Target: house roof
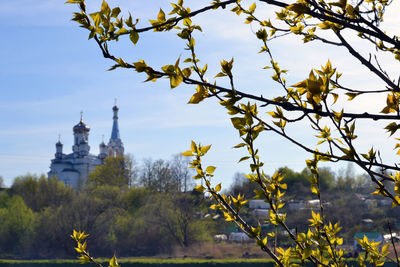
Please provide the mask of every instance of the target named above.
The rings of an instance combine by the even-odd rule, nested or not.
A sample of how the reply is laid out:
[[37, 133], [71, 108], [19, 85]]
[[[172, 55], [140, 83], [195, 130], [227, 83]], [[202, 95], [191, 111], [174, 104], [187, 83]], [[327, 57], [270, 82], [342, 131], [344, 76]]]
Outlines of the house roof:
[[365, 235], [368, 239], [369, 240], [376, 240], [380, 238], [382, 238], [382, 234], [379, 232], [357, 232], [354, 236], [354, 238], [357, 238], [362, 239]]

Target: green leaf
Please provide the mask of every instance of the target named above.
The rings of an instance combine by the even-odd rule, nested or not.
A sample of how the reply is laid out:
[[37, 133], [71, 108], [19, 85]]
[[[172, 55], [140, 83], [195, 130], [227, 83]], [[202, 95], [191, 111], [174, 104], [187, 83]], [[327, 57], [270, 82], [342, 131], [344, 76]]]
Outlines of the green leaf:
[[130, 39], [134, 45], [136, 45], [139, 39], [139, 34], [135, 31], [131, 31], [130, 35]]

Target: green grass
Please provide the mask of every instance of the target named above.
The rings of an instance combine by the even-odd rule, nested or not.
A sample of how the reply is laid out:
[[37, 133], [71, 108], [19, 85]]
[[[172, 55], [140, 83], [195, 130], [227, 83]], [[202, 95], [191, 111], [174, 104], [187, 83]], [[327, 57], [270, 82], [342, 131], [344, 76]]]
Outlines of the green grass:
[[[232, 263], [253, 262], [263, 262], [261, 263], [270, 262], [274, 262], [269, 259], [196, 259], [190, 258], [168, 259], [144, 258], [124, 258], [117, 260], [121, 263], [139, 263], [158, 264], [162, 263], [163, 264], [168, 264], [191, 263], [204, 263], [208, 262], [223, 263]], [[0, 259], [0, 264], [8, 263], [9, 264], [34, 263], [56, 263], [54, 264], [63, 263], [79, 263], [79, 260], [38, 260], [18, 260]], [[107, 259], [98, 259], [100, 263], [107, 262]]]
[[[118, 260], [122, 267], [174, 267], [172, 266], [180, 267], [193, 266], [200, 267], [215, 266], [228, 267], [226, 266], [243, 267], [273, 267], [275, 263], [270, 259], [213, 259], [209, 260], [205, 259], [182, 258], [176, 259], [167, 259], [145, 258], [126, 258]], [[53, 266], [60, 267], [73, 267], [96, 266], [93, 264], [87, 264], [83, 265], [77, 260], [10, 260], [0, 259], [0, 267], [49, 267]], [[348, 266], [358, 266], [357, 263], [354, 259], [349, 259], [347, 262]], [[104, 267], [108, 267], [108, 260], [104, 259], [99, 259], [99, 261]], [[383, 266], [395, 266], [390, 263], [387, 263]]]
[[[261, 266], [273, 266], [272, 260], [266, 259], [215, 259], [211, 260], [201, 259], [192, 259], [188, 258], [182, 259], [164, 259], [142, 258], [135, 258], [133, 259], [120, 259], [119, 262], [123, 267], [137, 266], [138, 267], [150, 266], [154, 267], [159, 266], [192, 266], [194, 265], [199, 267], [202, 266], [252, 266], [256, 267]], [[78, 260], [0, 260], [0, 267], [48, 267], [52, 266], [63, 267], [69, 267], [82, 266]], [[103, 266], [108, 267], [108, 262], [104, 259], [100, 259], [99, 261]], [[96, 266], [92, 264], [87, 264], [87, 266]]]

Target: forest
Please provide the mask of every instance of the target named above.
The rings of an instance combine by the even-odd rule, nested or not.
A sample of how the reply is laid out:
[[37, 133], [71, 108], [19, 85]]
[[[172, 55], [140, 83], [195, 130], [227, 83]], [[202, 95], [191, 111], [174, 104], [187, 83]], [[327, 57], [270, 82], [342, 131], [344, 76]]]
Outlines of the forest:
[[[237, 230], [232, 223], [226, 222], [220, 212], [209, 208], [213, 201], [206, 196], [192, 189], [195, 184], [191, 178], [193, 174], [187, 167], [187, 162], [179, 155], [169, 160], [144, 160], [140, 166], [130, 157], [108, 157], [103, 166], [98, 166], [90, 175], [82, 188], [74, 189], [58, 181], [56, 177], [48, 177], [29, 174], [16, 177], [11, 187], [0, 191], [0, 257], [22, 259], [45, 258], [74, 258], [76, 254], [73, 248], [74, 243], [70, 236], [74, 228], [91, 234], [88, 239], [92, 253], [99, 257], [110, 257], [114, 252], [121, 257], [169, 255], [176, 249], [189, 248], [200, 245], [217, 244], [213, 237], [218, 234], [227, 234]], [[391, 204], [375, 198], [366, 202], [373, 186], [368, 178], [361, 175], [355, 175], [350, 164], [348, 169], [335, 173], [328, 168], [320, 168], [320, 180], [323, 185], [323, 197], [327, 216], [333, 222], [339, 222], [343, 229], [341, 233], [345, 245], [352, 245], [354, 232], [372, 231], [387, 232], [388, 222], [394, 232], [400, 229], [397, 219], [400, 215], [397, 209], [391, 210]], [[299, 173], [287, 167], [282, 167], [277, 171], [285, 175], [284, 180], [288, 186], [285, 197], [288, 203], [286, 209], [290, 209], [290, 202], [312, 200], [314, 195], [308, 190], [310, 173], [306, 168]], [[256, 185], [240, 173], [236, 173], [231, 186], [225, 193], [234, 195], [241, 194], [250, 199], [254, 196]], [[297, 230], [302, 231], [308, 227], [307, 219], [311, 217], [311, 210], [292, 210], [287, 224]], [[255, 215], [248, 204], [242, 209], [242, 213], [251, 224], [263, 223], [268, 218]], [[288, 238], [277, 228], [277, 245], [284, 246], [289, 242]], [[227, 243], [218, 243], [220, 247]]]

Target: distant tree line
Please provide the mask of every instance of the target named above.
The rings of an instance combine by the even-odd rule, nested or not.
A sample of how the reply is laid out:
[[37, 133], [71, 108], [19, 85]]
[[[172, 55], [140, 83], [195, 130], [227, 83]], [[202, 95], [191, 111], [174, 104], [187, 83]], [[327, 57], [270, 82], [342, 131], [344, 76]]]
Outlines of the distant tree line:
[[29, 174], [15, 178], [11, 188], [0, 192], [0, 257], [17, 258], [67, 258], [74, 257], [73, 242], [69, 236], [74, 229], [84, 230], [90, 233], [89, 241], [97, 256], [107, 256], [115, 251], [124, 256], [154, 255], [160, 253], [167, 253], [175, 246], [185, 247], [194, 243], [211, 239], [215, 229], [215, 224], [212, 220], [204, 218], [207, 208], [204, 197], [193, 189], [192, 179], [186, 163], [179, 155], [168, 161], [146, 159], [140, 168], [131, 157], [110, 157], [105, 160], [105, 164], [96, 168], [89, 176], [86, 185], [79, 190], [69, 187], [54, 177], [48, 178], [43, 175], [39, 176]]
[[[0, 192], [0, 258], [69, 258], [75, 256], [74, 243], [69, 236], [74, 228], [90, 233], [89, 241], [91, 250], [97, 257], [102, 256], [108, 257], [117, 250], [119, 256], [148, 256], [164, 253], [169, 253], [176, 247], [187, 247], [204, 242], [213, 242], [213, 235], [224, 233], [228, 234], [232, 229], [218, 212], [208, 209], [211, 203], [201, 194], [193, 190], [193, 175], [187, 167], [187, 163], [179, 156], [175, 156], [170, 161], [146, 159], [140, 167], [131, 157], [110, 157], [105, 160], [105, 164], [96, 168], [89, 176], [86, 185], [79, 190], [69, 187], [54, 177], [49, 178], [29, 174], [17, 177], [10, 188]], [[395, 209], [388, 212], [390, 205], [381, 207], [371, 202], [367, 210], [365, 201], [354, 196], [362, 196], [371, 192], [372, 184], [363, 176], [356, 176], [350, 168], [337, 174], [326, 168], [320, 168], [320, 182], [324, 184], [324, 201], [331, 203], [325, 207], [331, 220], [340, 222], [343, 229], [342, 233], [347, 243], [351, 242], [353, 234], [358, 231], [385, 231], [384, 227], [389, 222], [394, 230], [400, 230], [398, 219], [400, 215]], [[309, 173], [306, 169], [298, 173], [284, 166], [278, 170], [285, 173], [288, 189], [286, 195], [288, 202], [313, 199], [313, 195], [307, 190]], [[240, 193], [251, 199], [254, 194], [255, 185], [238, 172], [233, 178], [233, 183], [226, 193], [236, 195]], [[288, 225], [298, 230], [305, 230], [309, 212], [293, 211]], [[262, 224], [265, 219], [254, 215], [248, 205], [243, 208], [243, 214], [250, 222]], [[277, 243], [284, 244], [286, 239], [278, 233]], [[364, 224], [362, 219], [371, 219], [373, 223]]]
[[[391, 208], [392, 206], [391, 202], [380, 196], [372, 196], [371, 193], [375, 188], [373, 183], [364, 175], [356, 175], [351, 165], [335, 174], [330, 168], [319, 168], [321, 191], [324, 194], [322, 200], [325, 205], [324, 208], [327, 217], [330, 221], [339, 222], [342, 228], [341, 235], [344, 239], [345, 245], [352, 245], [355, 232], [374, 232], [389, 233], [388, 225], [390, 225], [392, 231], [400, 232], [400, 210]], [[282, 167], [277, 170], [285, 174], [284, 180], [287, 185], [286, 195], [285, 193], [286, 204], [283, 210], [291, 214], [290, 218], [287, 219], [287, 225], [294, 231], [304, 231], [308, 226], [308, 220], [310, 217], [310, 212], [303, 209], [290, 209], [291, 202], [306, 202], [310, 200], [315, 199], [315, 195], [310, 192], [309, 187], [310, 183], [309, 179], [311, 176], [307, 168], [298, 173], [287, 167]], [[251, 182], [240, 173], [235, 173], [232, 185], [226, 193], [235, 195], [242, 194], [246, 197], [254, 195], [254, 190], [257, 189], [257, 185]], [[251, 223], [256, 224], [258, 219], [262, 223], [261, 219], [253, 215], [245, 206], [243, 213]], [[285, 243], [285, 240], [289, 241], [288, 237], [281, 237], [279, 241]], [[314, 209], [318, 210], [319, 206]]]

